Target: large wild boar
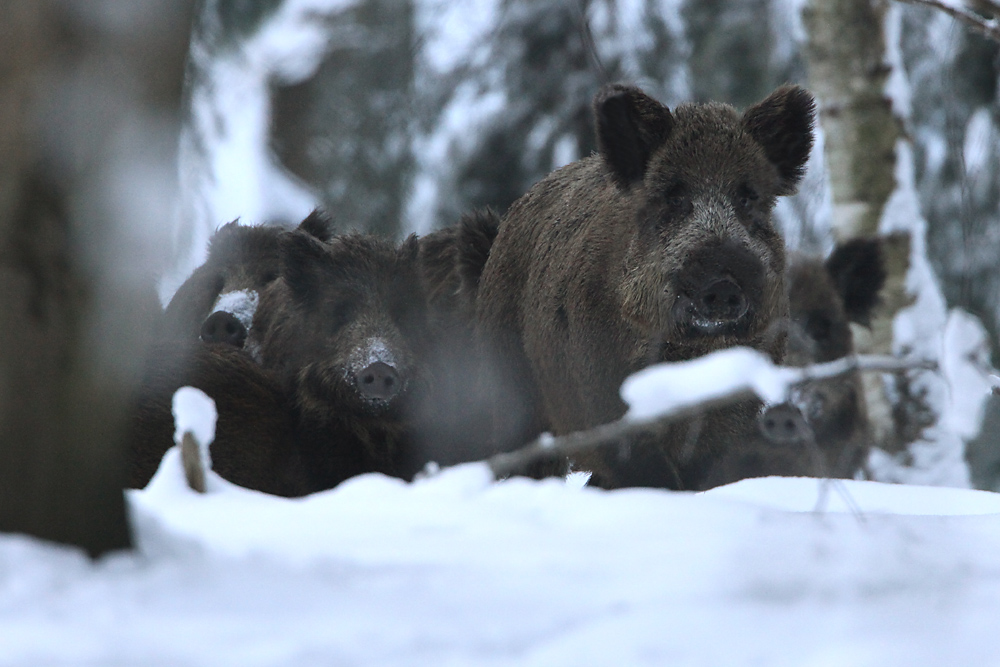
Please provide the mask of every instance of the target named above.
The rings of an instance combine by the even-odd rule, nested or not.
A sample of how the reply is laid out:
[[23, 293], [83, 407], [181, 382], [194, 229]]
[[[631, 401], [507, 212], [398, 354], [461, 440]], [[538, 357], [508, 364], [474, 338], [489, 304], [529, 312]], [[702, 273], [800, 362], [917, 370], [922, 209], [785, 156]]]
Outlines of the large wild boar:
[[[773, 325], [787, 316], [783, 243], [772, 224], [771, 213], [777, 197], [795, 192], [811, 149], [815, 101], [800, 87], [783, 87], [741, 114], [727, 104], [685, 104], [671, 111], [633, 86], [609, 85], [594, 100], [598, 152], [548, 175], [513, 205], [505, 215], [483, 272], [477, 300], [477, 318], [496, 391], [493, 436], [497, 449], [513, 449], [545, 429], [561, 434], [615, 420], [626, 410], [618, 391], [624, 377], [652, 363], [688, 359], [731, 345], [750, 345], [781, 360], [785, 338]], [[735, 437], [752, 427], [760, 404], [750, 401], [677, 427], [659, 437], [657, 452], [633, 464], [581, 456], [575, 466], [594, 471], [593, 483], [604, 486], [646, 485], [694, 488], [700, 485], [707, 466]]]

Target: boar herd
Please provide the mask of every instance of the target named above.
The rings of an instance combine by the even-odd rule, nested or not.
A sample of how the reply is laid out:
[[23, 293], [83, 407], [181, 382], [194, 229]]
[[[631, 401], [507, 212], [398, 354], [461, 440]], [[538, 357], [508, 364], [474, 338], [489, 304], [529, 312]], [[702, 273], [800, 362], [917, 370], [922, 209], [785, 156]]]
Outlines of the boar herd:
[[[610, 84], [593, 100], [598, 151], [543, 178], [501, 216], [488, 209], [467, 214], [455, 225], [399, 244], [368, 235], [342, 232], [319, 210], [294, 229], [224, 225], [211, 239], [206, 262], [180, 287], [163, 313], [162, 333], [148, 356], [129, 437], [129, 486], [144, 487], [173, 443], [172, 392], [184, 385], [199, 387], [217, 402], [218, 423], [211, 451], [214, 471], [236, 484], [281, 496], [298, 496], [330, 488], [355, 475], [375, 471], [409, 480], [432, 462], [443, 466], [519, 449], [546, 431], [559, 436], [616, 420], [626, 412], [618, 390], [626, 376], [654, 363], [690, 359], [728, 346], [750, 346], [789, 366], [830, 361], [852, 353], [850, 323], [865, 324], [885, 279], [880, 244], [871, 238], [839, 245], [826, 260], [787, 253], [771, 218], [777, 198], [794, 193], [812, 149], [815, 105], [808, 91], [785, 86], [741, 114], [724, 103], [688, 104], [670, 110], [635, 87]], [[599, 448], [561, 462], [546, 474], [589, 470], [591, 485], [607, 488], [642, 486], [698, 490], [764, 474], [852, 477], [864, 473], [869, 429], [858, 377], [848, 376], [797, 387], [787, 403], [768, 406], [749, 399], [648, 434], [628, 450]]]

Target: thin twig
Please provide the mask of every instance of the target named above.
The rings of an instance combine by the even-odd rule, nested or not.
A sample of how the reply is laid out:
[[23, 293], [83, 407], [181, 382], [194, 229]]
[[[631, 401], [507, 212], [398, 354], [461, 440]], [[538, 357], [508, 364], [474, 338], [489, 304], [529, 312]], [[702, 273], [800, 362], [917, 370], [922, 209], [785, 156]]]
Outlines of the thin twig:
[[757, 398], [752, 390], [744, 389], [739, 391], [713, 398], [700, 403], [681, 407], [652, 421], [633, 421], [623, 419], [598, 426], [587, 430], [556, 437], [546, 435], [515, 451], [496, 455], [487, 460], [496, 479], [501, 479], [521, 474], [539, 462], [554, 458], [567, 458], [581, 452], [589, 451], [610, 443], [618, 443], [634, 435], [646, 433], [671, 424], [700, 416], [704, 411], [724, 407], [742, 401]]
[[795, 384], [839, 377], [856, 371], [863, 372], [873, 372], [892, 373], [919, 370], [936, 371], [938, 367], [937, 361], [926, 359], [912, 359], [895, 357], [890, 355], [851, 355], [829, 362], [792, 369], [799, 372], [801, 378], [796, 380]]
[[[945, 13], [965, 24], [971, 29], [995, 41], [1000, 42], [1000, 22], [996, 19], [987, 19], [967, 9], [949, 4], [940, 0], [898, 0], [901, 2], [933, 8]], [[984, 0], [992, 9], [995, 5], [996, 10], [1000, 10], [1000, 4], [989, 0]]]
[[199, 493], [206, 493], [205, 471], [200, 451], [201, 445], [192, 431], [185, 431], [182, 436], [181, 447], [181, 455], [184, 473], [189, 487]]
[[[567, 459], [580, 452], [591, 451], [609, 444], [621, 442], [639, 434], [659, 431], [673, 424], [700, 416], [706, 411], [729, 406], [741, 402], [758, 398], [751, 389], [741, 388], [730, 392], [710, 398], [698, 403], [681, 406], [667, 412], [652, 420], [637, 421], [622, 419], [587, 430], [560, 436], [543, 435], [519, 450], [492, 456], [487, 461], [496, 479], [525, 474], [543, 462]], [[855, 372], [900, 372], [908, 370], [937, 370], [937, 362], [920, 359], [905, 359], [881, 355], [854, 355], [831, 362], [789, 369], [799, 375], [791, 381], [790, 386], [842, 376]]]
[[582, 2], [577, 5], [580, 33], [584, 46], [587, 51], [592, 63], [596, 70], [597, 77], [602, 84], [610, 81], [608, 73], [597, 50], [596, 43], [594, 39], [584, 5]]

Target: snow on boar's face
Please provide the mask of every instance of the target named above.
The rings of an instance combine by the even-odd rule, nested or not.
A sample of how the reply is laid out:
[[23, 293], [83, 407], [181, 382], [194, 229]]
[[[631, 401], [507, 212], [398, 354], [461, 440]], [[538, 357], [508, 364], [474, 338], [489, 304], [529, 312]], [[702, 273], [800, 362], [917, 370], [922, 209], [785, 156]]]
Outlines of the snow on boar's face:
[[661, 336], [660, 360], [684, 359], [727, 345], [751, 344], [780, 357], [781, 341], [765, 341], [770, 325], [785, 315], [783, 243], [772, 224], [771, 215], [777, 197], [794, 193], [811, 149], [814, 102], [809, 93], [798, 87], [782, 87], [740, 116], [732, 107], [715, 103], [679, 106], [673, 113], [635, 88], [617, 85], [604, 89], [595, 100], [599, 150], [619, 186], [635, 198], [636, 219], [625, 262], [630, 272], [621, 285], [624, 314], [642, 329]]
[[425, 298], [422, 290], [417, 259], [418, 245], [414, 236], [397, 248], [384, 240], [362, 235], [341, 235], [324, 244], [306, 235], [290, 233], [280, 239], [281, 277], [263, 295], [252, 339], [260, 338], [261, 363], [279, 373], [294, 396], [300, 411], [315, 421], [325, 421], [396, 417], [415, 385], [422, 381], [419, 365], [427, 334]]
[[[219, 228], [210, 240], [207, 260], [181, 285], [168, 305], [165, 314], [167, 337], [188, 340], [199, 339], [206, 343], [231, 345], [240, 349], [244, 346], [259, 300], [259, 293], [278, 277], [279, 269], [278, 238], [287, 230], [274, 226], [246, 226], [234, 221]], [[328, 218], [317, 209], [298, 226], [298, 231], [326, 241], [330, 238], [332, 225]]]

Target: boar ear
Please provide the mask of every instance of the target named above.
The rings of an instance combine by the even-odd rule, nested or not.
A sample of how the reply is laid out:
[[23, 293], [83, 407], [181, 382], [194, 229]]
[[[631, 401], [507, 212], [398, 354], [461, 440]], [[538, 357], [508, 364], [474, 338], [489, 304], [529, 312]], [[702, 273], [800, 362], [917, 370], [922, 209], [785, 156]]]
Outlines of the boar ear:
[[416, 262], [418, 261], [420, 246], [418, 238], [416, 234], [410, 234], [397, 249], [397, 257], [405, 263]]
[[234, 238], [241, 233], [241, 226], [239, 223], [239, 217], [219, 227], [210, 238], [208, 244], [208, 255], [211, 256], [213, 251], [218, 252], [227, 245], [235, 242], [229, 239]]
[[474, 296], [477, 293], [479, 282], [493, 243], [499, 231], [500, 219], [498, 214], [489, 207], [464, 214], [461, 219], [457, 243], [457, 262], [461, 291]]
[[837, 246], [826, 261], [825, 265], [844, 304], [845, 312], [849, 320], [868, 325], [872, 311], [879, 301], [879, 294], [886, 280], [886, 273], [881, 242], [877, 239], [857, 238]]
[[279, 251], [281, 274], [295, 297], [308, 301], [317, 293], [322, 280], [324, 264], [328, 261], [329, 250], [322, 242], [311, 235], [297, 231], [283, 233], [279, 240]]
[[618, 184], [624, 188], [644, 178], [650, 155], [665, 142], [673, 126], [673, 117], [668, 109], [635, 87], [612, 83], [602, 88], [594, 98], [594, 107], [597, 141], [599, 151]]
[[743, 116], [743, 125], [749, 133], [763, 147], [768, 158], [777, 168], [781, 179], [780, 195], [793, 194], [805, 172], [805, 168], [813, 143], [813, 129], [815, 113], [815, 103], [811, 94], [799, 86], [783, 86], [761, 102], [746, 110]]
[[329, 242], [335, 234], [335, 225], [331, 217], [322, 209], [316, 208], [302, 221], [298, 227], [299, 230], [311, 235], [322, 242]]

